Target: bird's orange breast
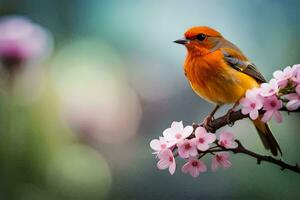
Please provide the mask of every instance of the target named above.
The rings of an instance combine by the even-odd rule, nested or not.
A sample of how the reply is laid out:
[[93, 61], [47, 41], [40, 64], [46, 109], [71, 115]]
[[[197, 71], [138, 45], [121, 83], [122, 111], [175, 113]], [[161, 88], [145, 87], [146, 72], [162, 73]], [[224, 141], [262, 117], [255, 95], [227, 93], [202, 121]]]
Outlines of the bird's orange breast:
[[245, 94], [246, 90], [255, 87], [259, 85], [256, 80], [249, 76], [243, 73], [238, 71], [230, 66], [224, 61], [222, 52], [218, 49], [217, 51], [201, 56], [190, 53], [188, 53], [184, 66], [184, 70], [193, 90], [201, 97], [206, 100], [220, 105], [224, 104], [233, 103], [239, 100]]

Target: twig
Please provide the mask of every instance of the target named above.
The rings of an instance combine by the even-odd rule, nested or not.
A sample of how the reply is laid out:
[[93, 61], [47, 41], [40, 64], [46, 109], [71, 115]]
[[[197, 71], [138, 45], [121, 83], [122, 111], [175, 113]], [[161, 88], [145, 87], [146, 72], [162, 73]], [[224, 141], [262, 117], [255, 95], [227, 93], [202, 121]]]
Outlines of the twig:
[[[211, 128], [210, 132], [214, 132], [213, 133], [220, 128], [225, 126], [228, 125], [233, 124], [237, 121], [242, 119], [250, 117], [247, 115], [245, 115], [241, 113], [241, 110], [237, 110], [239, 111], [232, 112], [230, 115], [230, 120], [228, 121], [227, 115], [225, 115], [213, 120], [209, 123], [209, 127]], [[285, 107], [279, 110], [284, 111], [291, 113], [294, 112], [300, 112], [300, 108], [294, 111], [288, 111]], [[261, 111], [258, 113], [262, 114], [266, 111], [262, 110], [259, 110]], [[194, 128], [198, 126], [194, 124]]]
[[[233, 148], [227, 149], [221, 146], [216, 142], [215, 142], [218, 148], [219, 149], [210, 149], [206, 151], [206, 153], [210, 153], [226, 151], [230, 151], [234, 153], [246, 154], [247, 155], [256, 159], [257, 160], [257, 164], [261, 164], [261, 161], [263, 161], [271, 163], [277, 165], [281, 167], [281, 170], [287, 169], [293, 171], [297, 173], [300, 173], [300, 166], [298, 163], [294, 165], [291, 165], [285, 162], [281, 159], [277, 159], [271, 156], [262, 155], [254, 152], [247, 149], [242, 145], [240, 141], [236, 140], [238, 146], [237, 148]], [[211, 132], [213, 133], [220, 128], [230, 124], [234, 124], [235, 121], [250, 117], [241, 113], [241, 110], [240, 110], [233, 112], [230, 116], [230, 120], [228, 120], [227, 115], [225, 115], [213, 120], [209, 123], [210, 131]], [[201, 126], [197, 124], [193, 124], [194, 130], [198, 127]], [[290, 112], [286, 108], [282, 108], [281, 111], [285, 111]], [[260, 109], [259, 113], [262, 114], [266, 111]], [[298, 109], [291, 112], [300, 112], [300, 108]]]
[[281, 167], [281, 170], [287, 169], [293, 171], [297, 173], [300, 173], [300, 166], [298, 163], [294, 165], [289, 164], [285, 162], [281, 159], [277, 159], [271, 156], [262, 155], [249, 150], [244, 147], [239, 140], [234, 140], [237, 142], [238, 146], [237, 148], [233, 148], [227, 149], [219, 145], [218, 144], [219, 149], [212, 149], [207, 151], [207, 153], [221, 152], [226, 151], [230, 151], [236, 154], [236, 153], [245, 154], [256, 159], [257, 160], [257, 164], [261, 164], [261, 161], [263, 161], [271, 163], [277, 165]]

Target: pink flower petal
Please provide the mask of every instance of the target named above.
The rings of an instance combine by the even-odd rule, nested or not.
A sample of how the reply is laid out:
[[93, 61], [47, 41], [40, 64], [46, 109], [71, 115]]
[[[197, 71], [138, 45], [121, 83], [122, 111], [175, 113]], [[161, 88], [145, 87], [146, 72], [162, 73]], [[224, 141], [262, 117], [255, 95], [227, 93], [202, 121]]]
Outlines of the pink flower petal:
[[273, 112], [271, 109], [270, 111], [266, 111], [263, 116], [262, 119], [262, 121], [266, 123], [267, 122], [270, 120], [273, 114]]
[[238, 146], [238, 144], [234, 141], [230, 141], [232, 142], [225, 147], [229, 149], [230, 148], [237, 148]]
[[186, 126], [183, 130], [183, 137], [186, 138], [192, 134], [193, 132], [193, 127], [191, 126]]
[[197, 154], [197, 150], [193, 140], [190, 140], [186, 139], [182, 141], [177, 144], [178, 148], [178, 153], [181, 158], [188, 158], [190, 156], [196, 156]]
[[190, 156], [194, 157], [198, 154], [197, 147], [196, 149], [195, 147], [191, 149], [189, 153], [190, 153]]
[[162, 151], [158, 154], [158, 158], [161, 159], [167, 159], [167, 161], [169, 157], [173, 157], [173, 154], [171, 150], [169, 149], [165, 149], [167, 150]]
[[183, 173], [188, 173], [191, 167], [190, 163], [188, 162], [184, 164], [181, 169]]
[[224, 168], [229, 168], [231, 166], [231, 162], [229, 160], [229, 153], [225, 152], [220, 152], [222, 153], [218, 153], [213, 157], [212, 162], [212, 166], [211, 164], [212, 170], [213, 171], [215, 171], [219, 166], [220, 165]]
[[227, 168], [231, 167], [232, 163], [228, 160], [222, 160], [221, 163], [224, 168]]
[[282, 116], [280, 112], [278, 111], [274, 111], [273, 114], [274, 118], [277, 123], [281, 123], [282, 121]]
[[160, 149], [160, 143], [158, 139], [155, 139], [150, 142], [150, 147], [155, 151], [160, 151], [161, 147]]
[[231, 155], [227, 152], [222, 152], [218, 154], [221, 155], [223, 159], [228, 160], [230, 156]]
[[212, 162], [211, 167], [212, 171], [216, 171], [217, 167], [218, 169], [219, 164], [214, 156], [212, 159]]
[[278, 98], [278, 97], [274, 95], [266, 98], [264, 98], [263, 107], [264, 105], [264, 110], [277, 110], [281, 108], [282, 107], [282, 103]]
[[192, 134], [193, 130], [193, 127], [189, 126], [188, 126], [184, 128], [182, 122], [173, 122], [171, 126], [172, 127], [165, 130], [164, 130], [163, 134], [165, 141], [166, 141], [174, 145], [175, 144], [183, 140]]
[[159, 160], [157, 164], [157, 168], [161, 170], [163, 170], [168, 168], [170, 163], [169, 164], [168, 160]]
[[288, 105], [286, 105], [288, 110], [291, 111], [297, 110], [300, 106], [300, 100], [291, 100], [286, 104]]
[[207, 171], [207, 168], [205, 164], [202, 160], [197, 160], [199, 161], [199, 165], [198, 169], [200, 172], [204, 172]]
[[234, 138], [234, 137], [233, 133], [225, 131], [223, 132], [221, 132], [220, 135], [220, 140], [233, 140]]
[[219, 137], [219, 141], [218, 144], [228, 149], [231, 148], [235, 148], [239, 145], [234, 141], [234, 135], [230, 132], [222, 132]]
[[278, 86], [281, 88], [287, 87], [286, 86], [288, 82], [288, 80], [279, 80], [278, 82]]
[[257, 119], [259, 114], [257, 110], [252, 110], [249, 115], [252, 120], [253, 120]]
[[205, 136], [205, 139], [207, 143], [213, 143], [216, 139], [216, 135], [211, 133], [207, 133]]
[[175, 132], [182, 132], [184, 128], [183, 125], [182, 121], [178, 122], [174, 121], [171, 125], [171, 129]]
[[166, 150], [159, 152], [157, 156], [160, 159], [157, 164], [158, 169], [162, 170], [165, 169], [169, 168], [169, 171], [172, 175], [175, 172], [176, 166], [175, 160], [172, 151], [170, 149], [166, 149]]
[[206, 129], [200, 126], [201, 127], [198, 127], [195, 131], [195, 136], [198, 137], [202, 136], [207, 133]]
[[183, 165], [183, 167], [181, 169], [183, 173], [188, 173], [193, 177], [198, 177], [200, 173], [201, 172], [205, 172], [207, 170], [206, 165], [202, 161], [195, 158], [191, 158], [193, 159], [189, 159], [189, 161]]
[[284, 94], [284, 98], [288, 99], [289, 100], [299, 100], [298, 94], [294, 93], [289, 94], [285, 95]]
[[190, 172], [190, 175], [195, 178], [199, 176], [200, 172], [196, 167], [192, 167], [189, 172]]
[[[298, 84], [295, 89], [297, 94], [300, 96], [300, 84]], [[299, 71], [299, 77], [300, 75], [300, 69]]]
[[269, 83], [265, 83], [261, 84], [261, 88], [260, 93], [261, 96], [266, 97], [276, 94], [278, 91], [278, 85], [276, 80], [274, 79], [270, 79], [272, 80]]
[[283, 76], [283, 72], [280, 70], [278, 70], [274, 72], [273, 73], [274, 78], [279, 79], [281, 79]]
[[198, 142], [197, 148], [201, 151], [205, 151], [209, 149], [209, 145], [206, 143], [201, 143], [203, 144], [199, 143]]
[[169, 168], [169, 171], [172, 176], [174, 174], [176, 169], [176, 164], [174, 159], [174, 163], [173, 161]]
[[243, 107], [241, 111], [242, 113], [242, 114], [246, 115], [250, 113], [252, 109], [248, 107]]
[[185, 147], [179, 147], [178, 149], [178, 153], [181, 158], [188, 158], [189, 156], [189, 151], [187, 151], [183, 148]]
[[172, 129], [171, 128], [167, 128], [167, 129], [163, 131], [163, 135], [164, 137], [167, 141], [171, 141], [174, 137], [174, 135], [173, 137], [174, 133]]

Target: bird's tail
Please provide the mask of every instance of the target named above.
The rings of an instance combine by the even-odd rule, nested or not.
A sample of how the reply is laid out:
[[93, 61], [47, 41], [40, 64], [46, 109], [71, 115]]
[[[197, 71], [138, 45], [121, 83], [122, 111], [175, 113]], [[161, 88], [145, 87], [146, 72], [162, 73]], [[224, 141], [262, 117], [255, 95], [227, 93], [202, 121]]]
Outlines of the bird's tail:
[[253, 121], [254, 125], [257, 130], [260, 137], [265, 148], [271, 151], [271, 153], [275, 156], [279, 155], [278, 154], [278, 151], [282, 156], [282, 153], [279, 145], [272, 133], [267, 123], [265, 123], [261, 121], [261, 117], [259, 117], [259, 118]]

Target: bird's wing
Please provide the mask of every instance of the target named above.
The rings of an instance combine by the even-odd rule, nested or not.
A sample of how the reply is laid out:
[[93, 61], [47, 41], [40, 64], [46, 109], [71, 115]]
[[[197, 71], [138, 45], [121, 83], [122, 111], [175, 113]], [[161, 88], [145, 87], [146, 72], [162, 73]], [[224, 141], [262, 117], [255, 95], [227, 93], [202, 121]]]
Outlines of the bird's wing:
[[258, 70], [254, 64], [248, 61], [248, 60], [239, 49], [235, 45], [224, 39], [220, 48], [220, 49], [224, 56], [224, 60], [232, 67], [237, 70], [242, 72], [252, 77], [258, 81], [261, 82], [266, 82], [266, 80], [263, 76]]

